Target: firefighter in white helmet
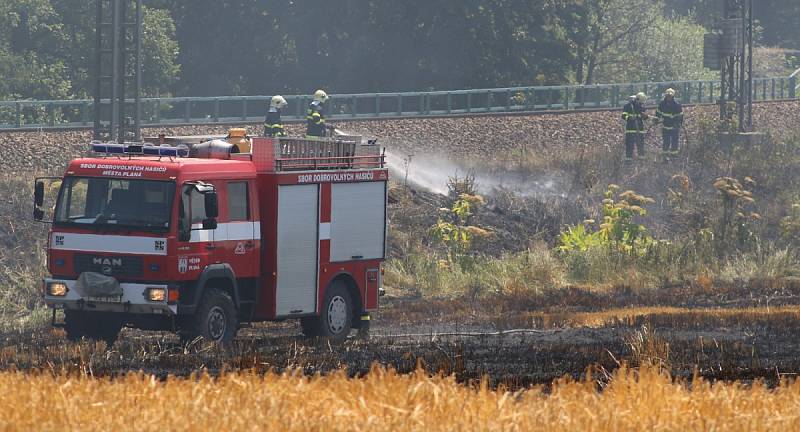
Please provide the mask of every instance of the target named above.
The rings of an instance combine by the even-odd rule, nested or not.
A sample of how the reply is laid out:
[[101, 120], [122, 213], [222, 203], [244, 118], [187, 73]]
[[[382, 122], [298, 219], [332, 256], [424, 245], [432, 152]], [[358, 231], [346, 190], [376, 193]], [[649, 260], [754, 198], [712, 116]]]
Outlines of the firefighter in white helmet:
[[672, 156], [677, 155], [679, 148], [679, 137], [684, 118], [683, 109], [681, 105], [675, 98], [676, 93], [674, 89], [670, 88], [665, 91], [663, 99], [659, 104], [656, 114], [656, 121], [662, 121], [662, 135], [663, 143], [662, 150], [665, 162]]
[[630, 161], [633, 159], [634, 147], [636, 147], [639, 159], [644, 157], [644, 139], [646, 131], [644, 127], [644, 122], [648, 117], [645, 111], [644, 105], [648, 97], [642, 91], [636, 95], [629, 98], [629, 102], [624, 106], [622, 117], [626, 122], [625, 135], [626, 161]]
[[324, 116], [322, 112], [325, 104], [329, 98], [326, 92], [322, 90], [317, 90], [314, 94], [313, 100], [309, 105], [306, 116], [307, 128], [306, 136], [311, 137], [324, 137], [326, 134], [326, 125]]
[[286, 135], [281, 118], [281, 110], [288, 105], [288, 104], [284, 97], [277, 95], [271, 98], [270, 105], [265, 119], [264, 130], [264, 136], [271, 137], [282, 137]]

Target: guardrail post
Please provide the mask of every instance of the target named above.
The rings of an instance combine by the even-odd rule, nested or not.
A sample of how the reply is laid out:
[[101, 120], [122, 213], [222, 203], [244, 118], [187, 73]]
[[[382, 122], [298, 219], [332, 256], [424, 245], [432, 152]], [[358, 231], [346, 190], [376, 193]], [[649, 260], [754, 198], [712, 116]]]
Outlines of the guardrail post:
[[789, 99], [795, 99], [796, 97], [797, 83], [797, 77], [796, 75], [789, 78], [789, 86], [788, 90], [789, 94]]
[[381, 116], [380, 98], [381, 98], [380, 94], [376, 94], [375, 97], [375, 116], [376, 118]]
[[472, 93], [470, 92], [466, 94], [466, 101], [467, 107], [466, 105], [466, 110], [469, 114], [472, 110]]
[[492, 92], [489, 90], [486, 95], [486, 112], [491, 112], [492, 104]]
[[55, 107], [53, 103], [48, 103], [46, 107], [47, 116], [48, 120], [48, 125], [52, 127], [53, 126], [55, 126]]
[[184, 101], [185, 105], [184, 110], [184, 119], [186, 123], [190, 123], [191, 119], [191, 103], [189, 99], [185, 99]]
[[355, 118], [356, 116], [357, 118], [357, 97], [355, 96], [354, 95], [351, 99], [351, 116]]
[[22, 126], [22, 105], [20, 102], [16, 102], [15, 105], [15, 124], [18, 129]]
[[563, 92], [563, 109], [565, 110], [569, 110], [570, 108], [570, 91], [569, 87], [564, 87]]
[[242, 114], [241, 119], [244, 121], [246, 121], [248, 116], [248, 112], [247, 114], [248, 108], [248, 102], [246, 98], [243, 98], [242, 101]]
[[611, 101], [610, 102], [612, 107], [618, 107], [619, 105], [619, 97], [620, 89], [618, 85], [614, 85], [611, 89], [612, 93], [610, 96]]
[[83, 101], [81, 105], [81, 121], [83, 125], [88, 125], [89, 121], [89, 115], [88, 117], [89, 108], [88, 101]]
[[449, 115], [452, 111], [452, 95], [449, 91], [446, 95], [446, 104], [447, 106], [446, 111]]
[[214, 107], [213, 118], [215, 123], [218, 123], [220, 118], [220, 102], [219, 98], [215, 98], [214, 101]]
[[506, 107], [507, 111], [511, 111], [512, 101], [511, 94], [510, 90], [506, 90]]
[[154, 122], [158, 124], [159, 123], [161, 122], [161, 100], [160, 98], [155, 100], [154, 115]]
[[[772, 100], [775, 100], [775, 78], [773, 78], [772, 81]], [[765, 87], [767, 83], [764, 83]]]

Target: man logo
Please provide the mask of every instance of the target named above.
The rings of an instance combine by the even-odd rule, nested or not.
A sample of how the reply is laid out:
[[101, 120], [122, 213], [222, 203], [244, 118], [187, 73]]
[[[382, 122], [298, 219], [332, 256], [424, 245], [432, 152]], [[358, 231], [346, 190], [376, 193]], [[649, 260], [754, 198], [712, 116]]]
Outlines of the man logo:
[[109, 268], [116, 267], [120, 267], [123, 265], [122, 258], [110, 258], [97, 257], [93, 258], [93, 265], [109, 266]]
[[188, 258], [186, 257], [179, 257], [178, 264], [178, 269], [179, 273], [184, 274], [188, 271]]

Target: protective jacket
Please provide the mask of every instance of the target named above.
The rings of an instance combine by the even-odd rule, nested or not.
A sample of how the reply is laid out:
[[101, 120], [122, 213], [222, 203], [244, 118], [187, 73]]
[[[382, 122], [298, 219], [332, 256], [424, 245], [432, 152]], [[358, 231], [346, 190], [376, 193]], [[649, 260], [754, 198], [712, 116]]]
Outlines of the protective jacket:
[[325, 136], [326, 128], [325, 119], [322, 113], [322, 103], [318, 101], [314, 101], [309, 104], [306, 117], [307, 125], [307, 130], [306, 134], [309, 136], [314, 136], [321, 137]]
[[660, 102], [655, 116], [663, 120], [663, 130], [670, 130], [681, 127], [684, 116], [682, 106], [675, 99], [669, 100], [665, 99]]
[[624, 107], [622, 117], [626, 122], [626, 134], [645, 133], [644, 121], [647, 117], [645, 110], [644, 105], [635, 101], [630, 101]]
[[274, 107], [270, 107], [265, 120], [265, 136], [272, 137], [281, 137], [286, 136], [282, 122], [281, 117], [281, 109]]

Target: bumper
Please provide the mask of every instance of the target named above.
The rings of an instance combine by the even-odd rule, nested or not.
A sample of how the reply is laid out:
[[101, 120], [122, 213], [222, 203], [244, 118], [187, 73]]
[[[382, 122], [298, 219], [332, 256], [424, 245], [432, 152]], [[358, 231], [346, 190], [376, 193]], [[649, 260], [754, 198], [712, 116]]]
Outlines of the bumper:
[[84, 297], [75, 290], [75, 280], [68, 280], [44, 278], [45, 288], [49, 282], [60, 282], [65, 284], [68, 290], [65, 296], [52, 296], [45, 294], [44, 299], [47, 306], [53, 308], [75, 310], [88, 310], [102, 312], [111, 312], [166, 315], [177, 315], [177, 305], [164, 302], [152, 302], [145, 299], [145, 292], [147, 288], [168, 288], [162, 284], [150, 284], [120, 283], [124, 295], [117, 301], [106, 299], [95, 299]]

